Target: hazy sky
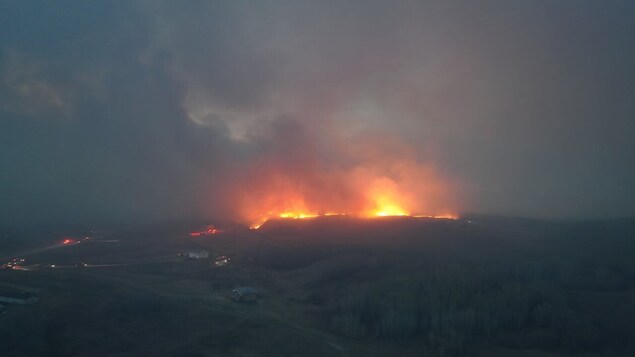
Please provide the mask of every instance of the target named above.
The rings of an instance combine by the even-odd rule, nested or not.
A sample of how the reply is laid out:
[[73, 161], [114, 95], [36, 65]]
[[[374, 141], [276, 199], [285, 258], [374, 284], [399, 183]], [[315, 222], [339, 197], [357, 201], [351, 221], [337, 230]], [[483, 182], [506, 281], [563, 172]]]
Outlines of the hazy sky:
[[635, 2], [627, 1], [172, 1], [1, 1], [0, 9], [0, 224], [110, 222], [194, 217], [231, 218], [236, 191], [253, 192], [262, 174], [261, 165], [278, 169], [288, 180], [309, 180], [311, 188], [338, 193], [337, 183], [319, 175], [355, 168], [378, 156], [381, 167], [406, 156], [439, 181], [448, 182], [456, 209], [466, 212], [562, 218], [593, 218], [635, 216]]

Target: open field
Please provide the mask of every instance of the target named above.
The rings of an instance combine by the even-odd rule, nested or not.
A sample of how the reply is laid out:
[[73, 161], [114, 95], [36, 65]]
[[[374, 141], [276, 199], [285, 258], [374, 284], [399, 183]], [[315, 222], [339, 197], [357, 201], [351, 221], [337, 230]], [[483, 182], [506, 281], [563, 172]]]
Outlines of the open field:
[[[8, 232], [0, 251], [2, 259], [25, 258], [24, 270], [0, 270], [0, 287], [25, 288], [36, 292], [40, 302], [30, 305], [9, 305], [0, 318], [0, 343], [8, 355], [89, 356], [179, 355], [184, 356], [368, 356], [398, 355], [407, 356], [476, 355], [481, 356], [632, 355], [635, 350], [633, 326], [635, 319], [635, 220], [622, 220], [587, 223], [561, 223], [479, 217], [460, 220], [393, 218], [366, 220], [349, 217], [332, 217], [319, 219], [272, 221], [255, 231], [236, 226], [221, 227], [221, 233], [195, 239], [188, 234], [199, 226], [165, 225], [94, 232], [87, 229], [47, 232], [41, 229], [27, 247], [19, 244], [21, 232]], [[230, 298], [233, 287], [252, 286], [261, 294], [256, 303], [237, 303]], [[189, 260], [177, 253], [203, 249], [210, 253], [210, 259]], [[217, 256], [229, 256], [229, 263], [223, 266], [214, 265]], [[68, 236], [81, 243], [60, 244]]]

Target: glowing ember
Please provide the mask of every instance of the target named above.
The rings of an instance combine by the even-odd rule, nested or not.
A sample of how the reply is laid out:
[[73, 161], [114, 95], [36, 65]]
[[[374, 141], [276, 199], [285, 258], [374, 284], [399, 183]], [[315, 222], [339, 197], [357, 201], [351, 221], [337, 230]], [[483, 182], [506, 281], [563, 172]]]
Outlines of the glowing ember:
[[214, 235], [215, 234], [220, 233], [220, 230], [216, 229], [213, 225], [211, 225], [204, 227], [201, 231], [191, 232], [190, 235], [192, 237], [197, 237]]
[[288, 212], [286, 212], [279, 214], [280, 219], [281, 218], [288, 218], [297, 219], [310, 218], [316, 217], [320, 216], [316, 214], [298, 213]]
[[365, 218], [392, 217], [409, 217], [416, 218], [439, 219], [455, 220], [459, 218], [457, 215], [448, 214], [440, 215], [424, 215], [420, 214], [416, 215], [409, 215], [404, 211], [395, 206], [389, 206], [382, 209], [383, 210], [374, 211], [367, 214], [360, 215], [347, 213], [343, 214], [331, 213], [319, 214], [289, 213], [285, 213], [259, 220], [251, 225], [250, 224], [250, 229], [257, 230], [265, 223], [271, 219], [304, 219], [320, 217], [345, 216], [353, 216]]
[[[259, 220], [255, 222], [250, 225], [250, 229], [258, 229], [263, 224], [270, 219], [274, 218], [291, 219], [301, 219], [314, 218], [322, 215], [316, 214], [302, 213], [288, 212], [284, 212], [276, 215], [271, 215], [264, 217], [260, 218]], [[329, 215], [334, 215], [333, 213]]]
[[354, 216], [366, 218], [389, 217], [409, 217], [416, 218], [439, 219], [455, 220], [459, 217], [455, 215], [409, 215], [400, 211], [394, 210], [396, 211], [380, 211], [376, 212], [371, 215], [338, 214], [309, 215], [295, 215], [291, 216], [287, 215], [280, 215], [276, 217], [272, 217], [262, 220], [250, 225], [250, 229], [258, 229], [265, 223], [271, 219], [277, 218], [278, 219], [301, 219], [321, 217], [338, 216]]
[[65, 239], [64, 239], [62, 243], [64, 245], [69, 245], [73, 244], [78, 243], [77, 241], [73, 239], [67, 239], [69, 238]]
[[459, 217], [456, 215], [449, 214], [446, 214], [442, 215], [415, 215], [411, 217], [418, 218], [425, 218], [440, 219], [457, 220]]

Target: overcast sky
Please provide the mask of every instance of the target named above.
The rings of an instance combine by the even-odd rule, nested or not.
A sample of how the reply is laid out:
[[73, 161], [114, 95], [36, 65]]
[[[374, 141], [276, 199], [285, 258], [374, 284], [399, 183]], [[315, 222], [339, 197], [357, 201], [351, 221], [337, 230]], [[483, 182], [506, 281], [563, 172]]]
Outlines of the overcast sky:
[[121, 222], [189, 218], [232, 218], [236, 191], [256, 191], [262, 165], [273, 167], [288, 178], [310, 180], [311, 186], [337, 193], [332, 180], [317, 179], [321, 172], [345, 170], [378, 156], [382, 166], [394, 159], [417, 163], [438, 181], [447, 182], [455, 209], [468, 212], [537, 217], [580, 218], [635, 216], [635, 2], [631, 1], [163, 1], [143, 1], [0, 1], [0, 224]]

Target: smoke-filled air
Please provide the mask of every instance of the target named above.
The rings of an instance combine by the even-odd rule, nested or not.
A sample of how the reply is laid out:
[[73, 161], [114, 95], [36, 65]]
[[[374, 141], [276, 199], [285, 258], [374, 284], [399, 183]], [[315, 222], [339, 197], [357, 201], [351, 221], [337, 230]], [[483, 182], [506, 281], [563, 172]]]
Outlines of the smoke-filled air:
[[480, 357], [635, 356], [635, 0], [0, 0], [0, 356], [125, 356]]
[[254, 226], [270, 218], [340, 214], [364, 216], [411, 215], [454, 217], [468, 212], [532, 217], [596, 218], [634, 215], [631, 183], [635, 180], [633, 132], [633, 46], [630, 2], [557, 2], [547, 1], [486, 3], [433, 1], [328, 1], [191, 1], [187, 6], [171, 1], [137, 1], [64, 4], [35, 2], [6, 2], [0, 6], [0, 62], [0, 207], [3, 224], [142, 222], [187, 219], [222, 220]]

